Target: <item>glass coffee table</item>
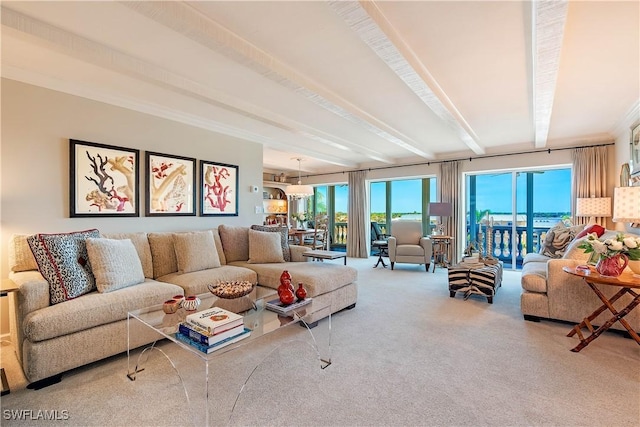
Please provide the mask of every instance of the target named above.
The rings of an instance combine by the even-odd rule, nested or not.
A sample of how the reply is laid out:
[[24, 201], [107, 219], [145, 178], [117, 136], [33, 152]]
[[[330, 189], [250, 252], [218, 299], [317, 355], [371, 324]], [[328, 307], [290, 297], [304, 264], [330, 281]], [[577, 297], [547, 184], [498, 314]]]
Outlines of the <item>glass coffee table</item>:
[[[298, 324], [307, 328], [306, 341], [312, 348], [322, 370], [331, 365], [331, 313], [330, 306], [314, 300], [310, 303], [284, 316], [265, 308], [266, 301], [275, 298], [257, 299], [249, 310], [239, 313], [243, 315], [245, 327], [252, 330], [250, 336], [237, 342], [207, 354], [194, 347], [179, 340], [176, 336], [180, 323], [185, 320], [186, 315], [217, 306], [224, 306], [225, 301], [207, 292], [199, 296], [201, 303], [197, 310], [188, 312], [181, 307], [175, 314], [166, 314], [160, 304], [129, 312], [127, 331], [128, 346], [127, 355], [128, 360], [127, 377], [134, 382], [144, 369], [150, 354], [155, 350], [164, 356], [178, 375], [192, 414], [194, 426], [210, 425], [210, 413], [215, 402], [209, 399], [210, 392], [209, 388], [214, 386], [214, 379], [211, 373], [214, 367], [224, 369], [224, 366], [216, 366], [216, 360], [224, 354], [252, 343], [264, 336], [292, 325]], [[196, 359], [195, 365], [202, 368], [202, 374], [193, 375], [192, 361], [188, 372], [181, 372], [179, 366], [181, 359]], [[167, 351], [156, 344], [163, 339], [169, 340], [173, 346], [178, 346], [179, 351]], [[311, 328], [306, 319], [310, 319], [318, 313], [324, 319]], [[244, 386], [255, 371], [254, 368], [236, 393], [236, 404]], [[278, 348], [290, 342], [286, 339], [280, 340], [276, 337], [275, 342]], [[145, 374], [154, 375], [150, 369]], [[235, 402], [230, 413], [235, 409]]]

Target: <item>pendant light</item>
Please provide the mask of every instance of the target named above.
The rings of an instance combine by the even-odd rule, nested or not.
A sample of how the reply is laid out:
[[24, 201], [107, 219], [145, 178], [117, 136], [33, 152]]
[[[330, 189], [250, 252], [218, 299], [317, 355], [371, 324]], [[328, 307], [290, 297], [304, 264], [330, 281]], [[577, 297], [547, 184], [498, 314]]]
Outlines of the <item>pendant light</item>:
[[290, 185], [286, 187], [285, 192], [288, 197], [295, 199], [302, 199], [311, 196], [313, 196], [314, 192], [313, 187], [308, 185], [302, 185], [301, 180], [301, 167], [300, 165], [302, 160], [301, 158], [297, 158], [299, 169], [299, 175], [298, 180], [296, 185]]

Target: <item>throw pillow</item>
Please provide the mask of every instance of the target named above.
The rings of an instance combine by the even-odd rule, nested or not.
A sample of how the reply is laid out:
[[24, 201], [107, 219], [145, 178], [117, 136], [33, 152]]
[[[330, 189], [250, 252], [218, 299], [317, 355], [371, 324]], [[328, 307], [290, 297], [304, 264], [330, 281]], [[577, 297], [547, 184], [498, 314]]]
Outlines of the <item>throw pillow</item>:
[[98, 292], [105, 293], [144, 282], [145, 278], [140, 259], [133, 242], [129, 239], [86, 238], [86, 242], [87, 252], [95, 279]]
[[580, 227], [567, 227], [564, 223], [560, 222], [557, 225], [548, 230], [543, 243], [542, 244], [539, 253], [552, 258], [561, 258], [563, 255], [566, 248], [573, 239], [575, 235], [579, 232]]
[[282, 251], [280, 235], [272, 232], [266, 232], [250, 229], [248, 230], [249, 242], [249, 256], [248, 263], [256, 264], [261, 263], [280, 263], [285, 262]]
[[260, 226], [262, 225], [252, 225], [251, 229], [259, 231], [270, 232], [275, 232], [280, 233], [281, 237], [281, 244], [283, 256], [286, 262], [290, 262], [291, 258], [289, 245], [289, 241], [288, 228], [286, 227]]
[[217, 268], [221, 266], [214, 240], [213, 234], [211, 230], [206, 231], [175, 233], [173, 235], [174, 249], [176, 254], [179, 273], [186, 273], [213, 268]]
[[9, 267], [13, 272], [17, 272], [33, 270], [37, 270], [38, 266], [27, 241], [28, 235], [13, 234], [10, 239], [11, 250], [9, 250]]
[[50, 301], [52, 305], [72, 299], [92, 291], [96, 289], [95, 280], [88, 257], [85, 240], [89, 238], [96, 238], [100, 237], [97, 229], [76, 232], [55, 234], [38, 234], [28, 237], [27, 241], [36, 260], [40, 272], [50, 285]]
[[597, 236], [600, 237], [604, 234], [605, 230], [605, 228], [597, 224], [593, 224], [584, 228], [581, 232], [577, 234], [575, 238], [577, 239], [583, 237], [584, 237], [588, 234], [592, 233], [596, 233]]
[[236, 261], [247, 261], [249, 257], [249, 252], [248, 227], [242, 227], [230, 226], [222, 223], [218, 228], [226, 259], [226, 263], [230, 263]]

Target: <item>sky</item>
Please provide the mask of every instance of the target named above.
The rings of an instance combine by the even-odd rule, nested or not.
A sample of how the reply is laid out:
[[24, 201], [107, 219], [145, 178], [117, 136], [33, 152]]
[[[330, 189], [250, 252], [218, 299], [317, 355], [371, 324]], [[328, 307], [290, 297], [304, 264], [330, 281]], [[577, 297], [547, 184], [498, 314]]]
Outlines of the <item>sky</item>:
[[[546, 171], [534, 174], [534, 212], [542, 213], [551, 212], [571, 212], [571, 169], [560, 169]], [[511, 189], [512, 173], [502, 173], [477, 175], [477, 210], [488, 210], [498, 213], [502, 212], [510, 213], [512, 209], [512, 194]], [[392, 211], [397, 212], [421, 212], [421, 179], [412, 179], [410, 180], [398, 180], [392, 182]], [[371, 193], [371, 212], [385, 212], [385, 202], [384, 183], [373, 183]], [[526, 173], [517, 173], [517, 209], [519, 213], [526, 211]], [[336, 187], [336, 211], [347, 212], [348, 189], [346, 185]], [[431, 202], [436, 202], [435, 180], [431, 180]]]

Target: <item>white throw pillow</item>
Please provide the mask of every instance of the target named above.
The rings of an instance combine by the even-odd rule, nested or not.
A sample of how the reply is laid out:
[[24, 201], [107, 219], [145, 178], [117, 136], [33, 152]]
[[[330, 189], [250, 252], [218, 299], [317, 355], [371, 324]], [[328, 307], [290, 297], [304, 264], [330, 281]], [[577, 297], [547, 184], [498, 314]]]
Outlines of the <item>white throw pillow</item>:
[[212, 231], [208, 230], [205, 231], [174, 233], [173, 236], [174, 248], [177, 260], [179, 273], [185, 273], [220, 267], [221, 265], [218, 255]]
[[143, 271], [141, 262], [135, 247], [130, 239], [121, 239], [123, 240], [100, 238], [87, 238], [86, 241], [87, 252], [95, 279], [98, 292], [105, 293], [144, 282], [145, 278]]
[[249, 256], [248, 263], [256, 264], [261, 263], [281, 263], [285, 262], [281, 243], [280, 233], [266, 232], [249, 229], [248, 233], [249, 237]]

